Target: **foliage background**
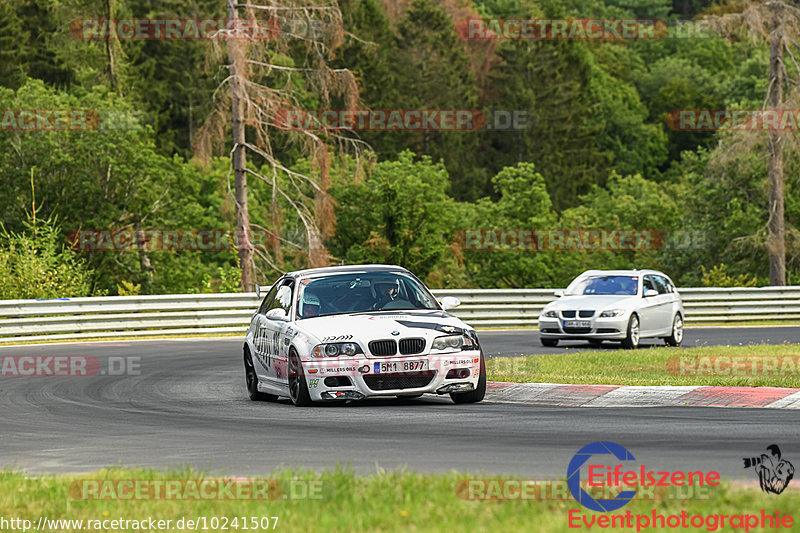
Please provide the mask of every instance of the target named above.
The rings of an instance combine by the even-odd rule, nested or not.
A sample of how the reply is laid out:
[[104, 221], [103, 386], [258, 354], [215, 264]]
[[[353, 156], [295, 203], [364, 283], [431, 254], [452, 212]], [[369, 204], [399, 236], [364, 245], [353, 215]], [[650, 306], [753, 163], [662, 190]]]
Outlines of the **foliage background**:
[[[706, 14], [736, 11], [739, 1], [712, 4], [709, 0], [567, 0], [339, 0], [347, 36], [332, 66], [351, 69], [359, 76], [361, 105], [374, 109], [442, 109], [525, 110], [533, 126], [521, 131], [437, 132], [360, 132], [372, 149], [360, 157], [332, 151], [330, 193], [335, 201], [335, 229], [325, 242], [334, 263], [387, 262], [405, 265], [435, 287], [561, 287], [585, 268], [661, 268], [682, 285], [767, 284], [765, 137], [731, 153], [736, 139], [722, 132], [683, 133], [667, 128], [665, 117], [671, 109], [760, 108], [766, 89], [768, 49], [747, 40], [727, 40], [696, 32], [691, 37], [632, 41], [465, 41], [456, 32], [456, 22], [471, 17], [571, 17], [664, 18], [673, 25]], [[0, 298], [234, 290], [238, 282], [236, 252], [74, 252], [65, 247], [67, 232], [78, 229], [159, 228], [235, 228], [227, 151], [203, 166], [193, 159], [192, 138], [213, 107], [215, 90], [226, 72], [208, 66], [208, 41], [108, 41], [79, 40], [69, 34], [69, 21], [78, 18], [117, 17], [225, 17], [225, 3], [218, 0], [61, 0], [0, 3], [0, 109], [95, 109], [104, 117], [100, 130], [79, 132], [0, 132]], [[667, 236], [665, 247], [654, 251], [542, 252], [464, 250], [456, 237], [464, 229], [657, 229]], [[272, 202], [272, 191], [263, 183], [250, 181], [250, 213], [254, 223], [281, 236], [279, 264], [258, 263], [258, 282], [268, 284], [282, 271], [306, 266], [302, 226], [285, 201]], [[797, 153], [786, 155], [787, 276], [789, 284], [800, 284], [797, 227], [800, 223]], [[292, 145], [276, 139], [277, 154], [292, 168], [318, 172]], [[34, 175], [38, 225], [32, 225], [30, 173]], [[283, 60], [302, 65], [300, 55]], [[114, 57], [113, 77], [109, 68], [109, 53]]]

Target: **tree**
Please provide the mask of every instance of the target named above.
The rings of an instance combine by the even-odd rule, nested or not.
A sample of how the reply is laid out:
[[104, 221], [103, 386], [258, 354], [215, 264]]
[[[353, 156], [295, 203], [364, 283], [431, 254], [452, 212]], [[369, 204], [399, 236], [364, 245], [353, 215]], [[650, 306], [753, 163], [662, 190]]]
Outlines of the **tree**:
[[[36, 177], [37, 215], [44, 220], [58, 215], [64, 233], [74, 230], [113, 230], [181, 228], [215, 229], [228, 227], [231, 219], [224, 218], [223, 200], [225, 168], [215, 161], [204, 170], [177, 157], [165, 157], [156, 151], [153, 130], [139, 122], [133, 105], [101, 86], [79, 96], [49, 88], [41, 80], [27, 80], [16, 92], [0, 88], [0, 110], [29, 109], [89, 110], [86, 130], [62, 131], [0, 131], [0, 212], [8, 232], [24, 232], [25, 209], [31, 205], [27, 178], [33, 168]], [[143, 294], [184, 292], [201, 284], [203, 276], [231, 263], [230, 251], [157, 251], [146, 249], [129, 251], [101, 249], [92, 250], [90, 246], [79, 254], [90, 266], [92, 289], [113, 291], [121, 279], [142, 285]], [[63, 243], [67, 235], [60, 234]]]
[[[487, 198], [482, 199], [460, 219], [458, 228], [462, 230], [494, 230], [542, 230], [553, 229], [557, 220], [547, 189], [546, 180], [536, 169], [533, 163], [521, 163], [503, 169], [491, 179], [498, 200], [494, 202]], [[463, 251], [465, 269], [472, 282], [470, 286], [514, 288], [551, 285], [554, 273], [554, 254], [540, 252], [536, 250], [505, 250], [481, 244], [479, 251], [468, 248]]]
[[549, 194], [556, 208], [561, 209], [574, 204], [580, 194], [585, 194], [592, 185], [600, 183], [603, 178], [603, 171], [611, 162], [614, 154], [599, 147], [603, 131], [603, 123], [598, 116], [596, 103], [589, 99], [586, 86], [588, 82], [590, 53], [582, 43], [568, 42], [540, 42], [520, 40], [502, 44], [498, 52], [503, 61], [493, 71], [490, 76], [499, 93], [494, 107], [523, 110], [530, 115], [530, 127], [519, 131], [498, 132], [491, 135], [487, 161], [500, 169], [521, 162], [532, 162], [546, 180]]
[[[208, 43], [203, 40], [154, 40], [130, 40], [122, 42], [127, 57], [128, 83], [130, 87], [129, 95], [141, 102], [141, 109], [147, 113], [147, 121], [155, 128], [158, 150], [165, 155], [177, 153], [187, 159], [191, 158], [193, 135], [212, 108], [209, 96], [220, 81], [212, 76], [216, 73], [205, 68], [205, 56], [208, 50]], [[226, 15], [224, 3], [217, 0], [140, 0], [130, 4], [131, 16], [152, 19], [202, 17], [224, 19]]]
[[[477, 108], [478, 98], [475, 80], [463, 40], [456, 34], [454, 20], [441, 5], [436, 5], [430, 0], [415, 0], [410, 8], [398, 22], [393, 47], [395, 54], [391, 76], [387, 86], [392, 98], [383, 101], [386, 107], [404, 109], [464, 109], [471, 110]], [[478, 141], [475, 131], [440, 131], [420, 130], [396, 132], [378, 132], [365, 137], [382, 157], [392, 157], [405, 149], [443, 161], [452, 177], [452, 193], [457, 199], [472, 200], [485, 193], [485, 183], [481, 182], [481, 174], [476, 168]]]
[[42, 298], [84, 297], [92, 295], [91, 277], [93, 273], [86, 263], [67, 247], [61, 238], [60, 229], [54, 218], [36, 221], [34, 217], [35, 209], [27, 219], [24, 231], [10, 232], [0, 223], [0, 300]]
[[[768, 42], [770, 53], [767, 92], [764, 104], [773, 110], [783, 109], [785, 99], [784, 92], [790, 90], [790, 77], [784, 63], [784, 51], [791, 59], [799, 76], [800, 67], [791, 50], [800, 36], [800, 9], [781, 0], [769, 0], [762, 3], [747, 3], [740, 13], [703, 17], [702, 22], [721, 34], [730, 36], [744, 31], [753, 41]], [[770, 129], [768, 133], [769, 138], [768, 159], [768, 180], [769, 188], [767, 233], [768, 231], [767, 250], [769, 261], [769, 277], [771, 285], [786, 285], [786, 244], [783, 153], [785, 142], [795, 140], [790, 134], [778, 129]]]
[[408, 268], [420, 276], [426, 276], [442, 258], [450, 243], [455, 217], [454, 201], [445, 194], [450, 180], [443, 163], [434, 163], [428, 155], [415, 162], [413, 152], [405, 151], [400, 153], [396, 161], [379, 162], [363, 181], [347, 183], [331, 189], [338, 203], [337, 214], [339, 229], [331, 243], [331, 250], [345, 263], [362, 263], [367, 262], [396, 264]]
[[[225, 81], [231, 91], [218, 99], [218, 104], [196, 136], [195, 151], [202, 158], [207, 158], [223, 137], [229, 121], [233, 127], [232, 170], [234, 175], [237, 228], [240, 236], [239, 255], [244, 290], [251, 290], [254, 283], [254, 257], [256, 253], [272, 267], [281, 269], [275, 260], [279, 253], [276, 248], [271, 259], [266, 249], [259, 250], [249, 242], [250, 224], [248, 209], [247, 177], [252, 176], [270, 185], [273, 192], [274, 231], [280, 232], [279, 196], [288, 201], [306, 229], [309, 267], [324, 266], [329, 259], [322, 240], [332, 233], [335, 226], [329, 193], [328, 148], [338, 142], [358, 147], [357, 142], [336, 133], [302, 128], [295, 129], [285, 124], [286, 112], [302, 109], [304, 103], [326, 108], [333, 102], [342, 102], [349, 108], [356, 108], [358, 91], [355, 78], [350, 70], [329, 68], [328, 63], [333, 51], [342, 44], [342, 18], [337, 5], [320, 2], [286, 2], [281, 5], [241, 4], [228, 0], [228, 18], [234, 22], [240, 17], [239, 8], [244, 8], [245, 18], [252, 22], [261, 19], [256, 38], [235, 28], [219, 33], [226, 42], [225, 52], [229, 74]], [[279, 150], [289, 145], [315, 162], [319, 171], [313, 175], [294, 172], [287, 163], [287, 154]], [[268, 173], [259, 172], [261, 165], [247, 165], [247, 152], [267, 165]], [[288, 177], [289, 188], [281, 187], [278, 172]], [[315, 192], [310, 200], [301, 190], [310, 186]]]

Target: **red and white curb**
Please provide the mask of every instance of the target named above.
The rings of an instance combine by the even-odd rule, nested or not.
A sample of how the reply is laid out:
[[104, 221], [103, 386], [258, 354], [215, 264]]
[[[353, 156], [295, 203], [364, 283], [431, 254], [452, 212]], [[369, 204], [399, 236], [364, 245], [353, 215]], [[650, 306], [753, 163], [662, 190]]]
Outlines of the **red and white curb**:
[[674, 386], [627, 386], [605, 385], [575, 385], [563, 384], [488, 382], [486, 401], [538, 405], [581, 407], [672, 407], [683, 406], [769, 408], [800, 409], [800, 389], [765, 387]]

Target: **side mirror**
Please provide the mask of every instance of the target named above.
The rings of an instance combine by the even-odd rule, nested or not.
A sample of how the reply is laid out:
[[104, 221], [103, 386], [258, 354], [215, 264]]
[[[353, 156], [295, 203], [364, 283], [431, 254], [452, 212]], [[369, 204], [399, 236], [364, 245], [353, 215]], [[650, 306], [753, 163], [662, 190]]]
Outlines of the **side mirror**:
[[644, 296], [645, 297], [653, 297], [658, 295], [658, 294], [657, 290], [653, 289], [649, 289], [645, 291]]
[[268, 311], [265, 315], [267, 319], [273, 320], [284, 321], [288, 321], [288, 316], [282, 308], [275, 308]]
[[457, 298], [452, 296], [446, 296], [441, 299], [440, 303], [443, 309], [446, 310], [454, 308], [460, 305], [461, 301]]
[[261, 298], [261, 286], [257, 284], [255, 286], [256, 297], [259, 299]]
[[556, 290], [553, 295], [559, 298], [563, 296], [564, 295], [564, 291], [562, 290]]

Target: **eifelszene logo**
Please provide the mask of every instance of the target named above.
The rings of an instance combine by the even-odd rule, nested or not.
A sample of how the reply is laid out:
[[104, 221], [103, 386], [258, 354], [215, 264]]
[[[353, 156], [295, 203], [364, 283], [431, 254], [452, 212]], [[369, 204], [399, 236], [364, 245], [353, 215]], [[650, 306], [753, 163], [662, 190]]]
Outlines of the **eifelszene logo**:
[[[581, 468], [593, 455], [612, 454], [620, 461], [635, 461], [634, 456], [624, 447], [612, 442], [595, 442], [581, 448], [573, 457], [568, 466], [567, 473], [567, 482], [570, 492], [577, 502], [587, 508], [595, 511], [606, 512], [615, 510], [624, 506], [636, 495], [636, 491], [622, 491], [613, 499], [595, 499], [581, 487]], [[590, 472], [589, 476], [591, 481], [592, 473]]]
[[766, 448], [771, 454], [763, 454], [759, 457], [743, 458], [744, 468], [752, 468], [757, 473], [762, 491], [768, 493], [778, 494], [782, 493], [793, 477], [794, 473], [794, 469], [793, 464], [782, 458], [781, 452], [778, 445], [772, 444]]
[[[608, 512], [618, 510], [636, 497], [638, 489], [647, 490], [655, 488], [672, 489], [678, 493], [683, 492], [684, 498], [692, 497], [697, 487], [716, 486], [720, 484], [720, 473], [715, 471], [687, 471], [675, 470], [655, 471], [647, 468], [646, 464], [637, 464], [634, 455], [621, 445], [607, 441], [599, 441], [584, 446], [572, 457], [567, 470], [567, 485], [573, 498], [584, 507], [593, 511]], [[585, 488], [604, 488], [614, 490], [622, 489], [612, 498], [595, 498]], [[584, 466], [587, 478], [585, 484], [581, 478], [581, 471]]]

